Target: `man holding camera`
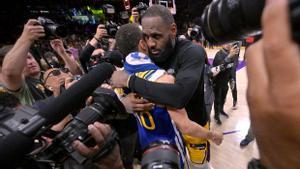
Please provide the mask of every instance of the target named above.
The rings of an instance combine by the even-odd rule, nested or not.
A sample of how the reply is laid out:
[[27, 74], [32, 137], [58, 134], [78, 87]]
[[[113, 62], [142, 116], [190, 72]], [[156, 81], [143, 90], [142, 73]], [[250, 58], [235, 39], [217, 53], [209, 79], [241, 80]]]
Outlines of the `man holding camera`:
[[44, 27], [40, 25], [38, 21], [34, 19], [29, 19], [25, 25], [22, 34], [16, 42], [13, 47], [6, 55], [3, 62], [3, 66], [2, 70], [4, 83], [8, 90], [14, 93], [20, 100], [22, 104], [27, 104], [32, 105], [36, 100], [45, 99], [47, 96], [46, 91], [41, 80], [41, 69], [38, 63], [33, 56], [33, 53], [30, 49], [34, 42], [40, 38], [45, 36], [45, 32]]
[[[231, 70], [230, 68], [233, 67], [233, 60], [232, 57], [236, 55], [238, 51], [238, 50], [237, 46], [233, 46], [232, 44], [226, 44], [224, 45], [223, 45], [222, 49], [216, 53], [213, 63], [213, 67], [223, 65], [223, 70], [219, 74], [214, 77], [214, 94], [215, 98], [214, 105], [215, 116], [214, 117], [218, 125], [221, 125], [222, 123], [220, 119], [220, 114], [226, 116], [224, 117], [228, 117], [228, 114], [224, 112], [224, 106], [228, 89], [228, 83], [230, 79], [231, 75]], [[229, 67], [230, 63], [232, 66], [230, 67]]]
[[[41, 76], [41, 70], [39, 65], [35, 59], [30, 51], [30, 48], [34, 42], [40, 38], [45, 36], [44, 27], [35, 19], [29, 19], [25, 25], [22, 34], [16, 42], [12, 49], [7, 53], [4, 59], [3, 64], [3, 81], [8, 90], [15, 94], [20, 100], [22, 104], [27, 104], [31, 105], [38, 100], [46, 99], [45, 88], [40, 80]], [[106, 155], [99, 159], [94, 157], [101, 149], [103, 145], [107, 140], [108, 136], [111, 132], [111, 128], [107, 125], [95, 122], [97, 123], [89, 125], [89, 132], [95, 140], [96, 146], [92, 147], [88, 147], [79, 141], [75, 141], [73, 145], [81, 154], [90, 158], [94, 158], [93, 168], [97, 167], [100, 168], [123, 168], [123, 167], [118, 144], [111, 148]], [[19, 159], [12, 159], [12, 161], [17, 160]], [[73, 164], [78, 167], [78, 164]], [[12, 167], [13, 165], [9, 166], [4, 167]], [[25, 165], [21, 167], [26, 168]]]
[[97, 28], [96, 32], [94, 36], [87, 44], [83, 49], [84, 50], [80, 53], [79, 58], [80, 62], [85, 73], [89, 72], [88, 71], [89, 62], [91, 58], [92, 55], [100, 55], [98, 54], [104, 55], [104, 51], [105, 52], [102, 48], [100, 48], [102, 40], [106, 35], [107, 37], [107, 31], [104, 24], [99, 24], [97, 27]]

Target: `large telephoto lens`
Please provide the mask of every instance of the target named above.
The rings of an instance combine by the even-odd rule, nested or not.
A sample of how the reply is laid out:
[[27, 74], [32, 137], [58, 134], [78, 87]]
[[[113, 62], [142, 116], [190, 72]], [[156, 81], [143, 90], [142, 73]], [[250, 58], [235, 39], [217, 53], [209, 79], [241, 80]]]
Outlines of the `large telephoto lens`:
[[[242, 40], [249, 36], [261, 34], [261, 19], [263, 11], [265, 4], [265, 0], [214, 0], [211, 4], [206, 7], [201, 17], [201, 24], [203, 35], [210, 43], [215, 44], [223, 44], [229, 42], [238, 40]], [[289, 8], [290, 20], [292, 31], [293, 39], [300, 44], [300, 0], [289, 0]]]
[[205, 39], [214, 44], [216, 44], [242, 39], [252, 34], [257, 34], [261, 28], [260, 25], [263, 8], [264, 8], [265, 0], [214, 0], [211, 4], [206, 7], [203, 14], [201, 18], [201, 24], [203, 32]]
[[171, 147], [172, 146], [165, 145], [161, 145], [159, 146], [150, 148], [145, 151], [142, 156], [141, 168], [144, 169], [157, 169], [161, 168], [174, 169], [179, 169], [180, 167], [180, 159], [178, 151]]

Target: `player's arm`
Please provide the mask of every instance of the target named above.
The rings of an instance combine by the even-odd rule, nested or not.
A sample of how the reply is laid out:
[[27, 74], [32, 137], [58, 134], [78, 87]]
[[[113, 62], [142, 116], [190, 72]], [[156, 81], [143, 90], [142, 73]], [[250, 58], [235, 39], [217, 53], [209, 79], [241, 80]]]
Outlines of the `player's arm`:
[[[194, 122], [189, 119], [187, 113], [185, 109], [177, 109], [169, 107], [167, 107], [169, 114], [171, 118], [175, 123], [177, 127], [183, 134], [188, 135], [194, 137], [208, 139], [212, 140], [214, 142], [219, 145], [222, 141], [223, 140], [223, 136], [221, 133], [209, 131], [209, 130]], [[172, 75], [165, 74], [156, 80], [156, 82], [163, 83], [174, 83], [175, 79]]]

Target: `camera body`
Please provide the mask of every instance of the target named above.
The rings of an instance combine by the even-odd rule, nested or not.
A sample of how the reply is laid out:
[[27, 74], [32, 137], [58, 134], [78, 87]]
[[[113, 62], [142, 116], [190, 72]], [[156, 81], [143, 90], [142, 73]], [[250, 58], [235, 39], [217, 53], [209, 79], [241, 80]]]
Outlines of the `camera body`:
[[57, 24], [51, 20], [51, 19], [39, 16], [37, 19], [40, 24], [44, 27], [45, 31], [46, 37], [54, 38], [61, 37], [66, 37], [67, 33], [66, 28], [64, 26]]
[[113, 5], [109, 4], [104, 4], [102, 7], [104, 11], [105, 14], [115, 14], [115, 9]]
[[136, 8], [140, 15], [141, 16], [144, 14], [148, 7], [148, 5], [142, 2], [139, 2], [139, 4], [133, 7]]
[[193, 40], [197, 40], [195, 41], [200, 42], [202, 39], [202, 34], [201, 27], [199, 25], [195, 25], [192, 29], [190, 33], [190, 39]]
[[[242, 40], [249, 36], [257, 35], [261, 34], [261, 20], [262, 14], [265, 4], [265, 0], [214, 0], [211, 4], [206, 7], [201, 17], [201, 26], [203, 30], [203, 34], [206, 40], [213, 44], [222, 44], [238, 40]], [[299, 0], [289, 0], [289, 5], [291, 26], [293, 34], [293, 38], [296, 42], [300, 43], [300, 34], [298, 21], [300, 20], [300, 4]]]
[[115, 23], [111, 21], [107, 21], [109, 22], [106, 22], [105, 27], [109, 36], [114, 38], [118, 29], [118, 25]]
[[23, 106], [16, 110], [9, 108], [6, 107], [4, 111], [0, 113], [7, 114], [5, 118], [1, 119], [0, 132], [0, 138], [10, 134], [11, 132], [20, 131], [25, 134], [27, 135], [31, 135], [34, 133], [30, 131], [37, 131], [38, 129], [38, 125], [43, 121], [41, 116], [38, 113], [38, 111], [31, 107], [27, 106]]
[[124, 57], [122, 53], [121, 54], [118, 50], [114, 50], [112, 51], [108, 51], [104, 53], [104, 56], [100, 54], [96, 55], [92, 55], [90, 59], [89, 63], [87, 67], [88, 71], [92, 70], [95, 66], [104, 62], [106, 62], [112, 64], [114, 66], [121, 68], [123, 67], [123, 59]]

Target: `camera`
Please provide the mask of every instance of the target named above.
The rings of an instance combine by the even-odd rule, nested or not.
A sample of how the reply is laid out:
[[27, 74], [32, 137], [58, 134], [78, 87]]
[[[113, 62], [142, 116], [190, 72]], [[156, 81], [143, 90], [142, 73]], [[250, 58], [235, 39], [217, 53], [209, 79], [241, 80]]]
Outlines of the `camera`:
[[110, 120], [121, 119], [125, 119], [129, 116], [126, 112], [125, 108], [116, 95], [113, 91], [108, 89], [102, 88], [97, 88], [93, 94], [93, 98], [94, 102], [89, 106], [85, 107], [81, 112], [77, 114], [74, 118], [57, 136], [53, 138], [51, 145], [39, 155], [39, 159], [47, 160], [51, 159], [59, 163], [61, 163], [69, 156], [75, 160], [80, 164], [84, 163], [88, 159], [81, 155], [73, 149], [72, 144], [74, 140], [79, 140], [86, 144], [94, 144], [92, 140], [90, 135], [88, 134], [88, 130], [87, 126], [97, 121], [102, 122], [109, 122]]
[[148, 7], [148, 5], [142, 2], [139, 2], [139, 4], [133, 7], [136, 8], [140, 15], [141, 16], [144, 14]]
[[113, 5], [109, 4], [104, 4], [102, 7], [104, 11], [105, 14], [115, 14], [115, 9]]
[[65, 27], [61, 25], [57, 24], [50, 19], [49, 18], [41, 17], [41, 16], [37, 18], [38, 22], [44, 27], [45, 31], [46, 37], [54, 38], [61, 37], [65, 37], [67, 36], [67, 32]]
[[115, 23], [111, 21], [108, 21], [105, 25], [105, 27], [109, 36], [114, 37], [115, 37], [116, 33], [118, 29], [118, 25]]
[[124, 57], [122, 53], [117, 50], [112, 50], [114, 51], [108, 51], [104, 53], [104, 56], [103, 56], [100, 54], [96, 55], [92, 55], [89, 62], [88, 67], [87, 66], [88, 71], [92, 70], [95, 66], [104, 62], [109, 63], [117, 67], [122, 68], [123, 66], [123, 59]]
[[201, 27], [199, 25], [195, 25], [192, 29], [190, 33], [190, 38], [191, 40], [195, 40], [199, 42], [200, 40], [201, 42], [202, 38]]
[[[109, 122], [110, 120], [121, 119], [125, 119], [128, 117], [125, 108], [116, 95], [112, 90], [101, 88], [97, 88], [93, 93], [93, 103], [89, 106], [86, 107], [76, 115], [73, 119], [62, 131], [52, 138], [52, 142], [50, 146], [44, 144], [43, 146], [32, 149], [30, 154], [26, 155], [21, 153], [24, 157], [32, 159], [34, 161], [42, 161], [52, 163], [48, 165], [60, 165], [70, 157], [80, 164], [84, 163], [87, 159], [74, 150], [72, 146], [73, 141], [79, 140], [87, 144], [94, 144], [88, 132], [87, 126], [97, 121], [102, 122]], [[22, 135], [18, 141], [22, 143], [24, 135], [29, 136], [43, 143], [43, 138], [49, 131], [49, 127], [40, 127], [40, 124], [45, 122], [39, 112], [31, 107], [24, 106], [15, 111], [13, 109], [7, 108], [5, 110], [6, 117], [1, 119], [0, 132], [0, 140], [12, 133], [19, 131]], [[112, 135], [112, 142], [116, 142], [116, 135]], [[31, 145], [28, 149], [31, 149]], [[101, 150], [100, 153], [104, 153]]]
[[180, 162], [180, 158], [179, 153], [177, 149], [171, 145], [167, 143], [161, 142], [156, 142], [158, 143], [154, 143], [147, 148], [146, 149], [143, 154], [142, 157], [141, 168], [144, 169], [151, 169], [162, 168], [175, 169], [179, 169], [181, 165]]
[[235, 42], [231, 44], [233, 45], [231, 46], [236, 47], [234, 46], [239, 47], [240, 45], [240, 43], [239, 42]]
[[[201, 17], [201, 25], [205, 39], [214, 44], [220, 44], [237, 40], [241, 40], [249, 36], [256, 35], [261, 33], [261, 20], [262, 12], [264, 8], [265, 4], [265, 0], [214, 0], [211, 4], [206, 7]], [[289, 0], [290, 16], [291, 25], [293, 34], [293, 39], [299, 43], [300, 43], [300, 31], [299, 27], [300, 13], [300, 0]]]

